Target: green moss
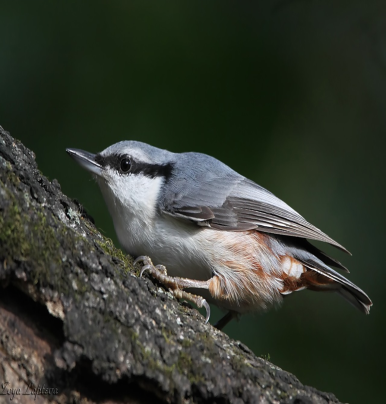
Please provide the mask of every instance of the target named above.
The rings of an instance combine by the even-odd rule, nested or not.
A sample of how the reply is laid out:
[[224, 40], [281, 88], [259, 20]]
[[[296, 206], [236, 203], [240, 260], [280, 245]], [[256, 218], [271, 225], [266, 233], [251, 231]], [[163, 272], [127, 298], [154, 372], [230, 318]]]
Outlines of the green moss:
[[[137, 349], [135, 351], [139, 352], [142, 357], [141, 363], [146, 363], [146, 366], [151, 370], [158, 371], [167, 376], [170, 382], [173, 383], [173, 373], [175, 372], [185, 375], [191, 383], [205, 382], [204, 376], [202, 376], [201, 370], [196, 367], [189, 352], [185, 349], [181, 350], [175, 363], [171, 365], [165, 365], [162, 361], [154, 359], [154, 354], [142, 344], [141, 340], [138, 334], [131, 330], [131, 340], [133, 344]], [[162, 333], [167, 343], [173, 343], [165, 335], [162, 329]], [[191, 342], [185, 346], [191, 346]]]
[[96, 236], [96, 242], [105, 253], [111, 256], [120, 261], [120, 266], [123, 272], [122, 277], [126, 277], [129, 272], [139, 277], [140, 273], [140, 266], [135, 267], [133, 264], [133, 259], [130, 255], [126, 255], [123, 251], [115, 246], [112, 240], [100, 234], [98, 230], [88, 221], [83, 221], [84, 225], [87, 227], [90, 232]]
[[[33, 284], [42, 283], [55, 283], [58, 292], [68, 293], [72, 287], [71, 283], [63, 277], [63, 263], [61, 252], [61, 245], [70, 250], [78, 250], [80, 245], [85, 255], [92, 248], [84, 238], [64, 225], [56, 218], [39, 205], [35, 203], [23, 193], [23, 202], [20, 202], [15, 194], [19, 193], [17, 187], [20, 181], [17, 175], [7, 168], [0, 172], [0, 186], [3, 209], [0, 216], [0, 234], [1, 256], [6, 262], [16, 261], [29, 262], [33, 265], [32, 280]], [[83, 223], [94, 236], [103, 251], [117, 259], [122, 270], [119, 274], [124, 278], [130, 272], [139, 274], [139, 270], [134, 269], [132, 258], [124, 254], [120, 249], [116, 248], [111, 240], [103, 237], [92, 224], [85, 220]], [[80, 298], [89, 289], [80, 278], [72, 278], [71, 282], [75, 282], [77, 291], [76, 298]], [[70, 214], [73, 220], [80, 219], [76, 212], [71, 210]], [[34, 206], [30, 208], [32, 202]]]
[[231, 355], [230, 361], [231, 365], [234, 370], [238, 372], [243, 370], [246, 367], [251, 367], [251, 365], [248, 361], [247, 362], [243, 356], [237, 354], [232, 356]]
[[261, 358], [267, 361], [270, 361], [270, 354], [268, 353], [266, 354], [264, 354], [260, 355]]
[[204, 344], [205, 348], [205, 349], [210, 351], [212, 350], [214, 345], [214, 341], [211, 335], [207, 332], [203, 332], [198, 335], [199, 339]]
[[193, 365], [192, 358], [186, 350], [182, 350], [179, 355], [179, 357], [176, 365], [179, 373], [184, 374], [189, 380], [192, 384], [196, 384], [200, 382], [205, 382], [205, 379], [200, 369]]
[[187, 348], [191, 346], [192, 346], [193, 342], [192, 344], [192, 341], [185, 338], [182, 342], [182, 346], [185, 348]]
[[103, 251], [113, 257], [114, 257], [120, 261], [120, 266], [123, 271], [123, 276], [125, 276], [130, 272], [139, 277], [140, 270], [135, 268], [133, 264], [133, 260], [131, 256], [125, 254], [119, 249], [115, 247], [111, 239], [101, 236], [104, 238], [101, 240], [97, 240], [98, 245], [102, 248]]
[[[3, 200], [3, 209], [0, 216], [0, 234], [1, 256], [6, 262], [16, 261], [29, 264], [25, 266], [29, 273], [32, 284], [55, 284], [55, 288], [58, 292], [67, 294], [72, 288], [69, 281], [64, 275], [61, 251], [61, 244], [66, 245], [75, 250], [75, 244], [81, 237], [77, 235], [74, 238], [74, 232], [68, 229], [52, 215], [37, 204], [32, 209], [24, 211], [20, 208], [19, 202], [11, 190], [15, 175], [12, 171], [7, 173], [6, 186], [0, 179], [0, 187]], [[76, 281], [78, 290], [85, 292], [86, 288], [80, 279]], [[77, 293], [76, 296], [80, 298], [81, 294]]]
[[12, 185], [16, 187], [17, 186], [19, 185], [20, 181], [19, 177], [13, 173], [12, 168], [7, 173], [7, 178]]
[[139, 349], [143, 358], [142, 363], [146, 362], [149, 369], [159, 371], [166, 375], [168, 375], [169, 380], [172, 382], [172, 378], [171, 376], [176, 367], [176, 363], [170, 366], [166, 365], [160, 361], [155, 359], [154, 358], [152, 352], [145, 347], [138, 339], [135, 339], [135, 344]]
[[279, 396], [281, 400], [283, 400], [289, 397], [289, 394], [283, 391], [278, 391], [277, 393]]
[[0, 217], [0, 238], [3, 254], [7, 260], [15, 259], [21, 261], [32, 260], [40, 271], [47, 267], [54, 262], [60, 262], [59, 250], [59, 244], [57, 237], [53, 228], [47, 224], [46, 217], [41, 210], [37, 207], [33, 213], [27, 214], [21, 211], [14, 197], [0, 180], [0, 185], [7, 195], [8, 205]]
[[185, 351], [181, 351], [178, 360], [178, 366], [179, 370], [183, 373], [186, 373], [189, 368], [189, 371], [192, 367], [192, 360], [191, 356], [186, 353]]
[[173, 335], [173, 334], [170, 329], [166, 329], [163, 327], [162, 326], [161, 332], [166, 342], [166, 343], [170, 344], [173, 343], [174, 345], [173, 339], [171, 338]]

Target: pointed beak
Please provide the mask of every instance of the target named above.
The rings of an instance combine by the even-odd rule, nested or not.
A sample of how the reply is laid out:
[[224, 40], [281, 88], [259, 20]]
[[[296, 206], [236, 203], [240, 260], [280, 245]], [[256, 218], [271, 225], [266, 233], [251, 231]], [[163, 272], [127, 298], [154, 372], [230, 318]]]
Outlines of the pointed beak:
[[79, 149], [67, 148], [66, 150], [69, 155], [82, 167], [93, 174], [100, 176], [102, 176], [102, 172], [103, 168], [100, 164], [95, 161], [96, 155]]

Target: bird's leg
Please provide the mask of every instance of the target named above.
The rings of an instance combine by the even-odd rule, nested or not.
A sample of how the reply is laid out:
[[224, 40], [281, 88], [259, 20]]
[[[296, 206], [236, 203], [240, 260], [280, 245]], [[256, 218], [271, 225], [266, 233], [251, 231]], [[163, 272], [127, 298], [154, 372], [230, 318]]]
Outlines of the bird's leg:
[[134, 261], [134, 265], [141, 261], [144, 265], [140, 273], [140, 278], [146, 270], [150, 272], [151, 276], [167, 287], [176, 298], [187, 300], [195, 304], [200, 308], [204, 307], [206, 311], [206, 317], [205, 324], [209, 321], [210, 315], [210, 307], [206, 300], [203, 297], [192, 294], [185, 291], [182, 289], [189, 288], [196, 288], [209, 289], [209, 281], [200, 281], [192, 280], [187, 278], [173, 277], [167, 275], [167, 271], [165, 266], [161, 265], [154, 266], [150, 258], [146, 256], [140, 256]]
[[220, 330], [222, 330], [232, 319], [237, 317], [238, 315], [238, 313], [233, 311], [228, 311], [228, 313], [223, 316], [214, 326], [216, 328]]

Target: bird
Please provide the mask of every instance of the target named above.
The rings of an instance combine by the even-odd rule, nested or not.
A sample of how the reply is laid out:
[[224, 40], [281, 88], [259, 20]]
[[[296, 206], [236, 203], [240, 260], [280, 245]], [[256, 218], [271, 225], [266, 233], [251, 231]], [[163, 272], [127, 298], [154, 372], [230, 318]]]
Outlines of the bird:
[[141, 277], [146, 270], [177, 297], [188, 300], [206, 309], [206, 323], [210, 316], [210, 302], [226, 311], [225, 316], [217, 322], [216, 327], [221, 329], [235, 317], [245, 313], [265, 311], [281, 303], [284, 297], [296, 291], [307, 289], [315, 291], [334, 291], [362, 312], [368, 315], [372, 302], [366, 293], [331, 267], [349, 272], [340, 262], [326, 254], [308, 240], [314, 240], [327, 243], [349, 254], [348, 250], [309, 222], [288, 205], [272, 193], [215, 158], [205, 154], [195, 152], [175, 153], [133, 140], [119, 142], [96, 154], [73, 148], [66, 149], [67, 153], [95, 177], [113, 221], [118, 240], [125, 252], [137, 258], [135, 263], [142, 262]]

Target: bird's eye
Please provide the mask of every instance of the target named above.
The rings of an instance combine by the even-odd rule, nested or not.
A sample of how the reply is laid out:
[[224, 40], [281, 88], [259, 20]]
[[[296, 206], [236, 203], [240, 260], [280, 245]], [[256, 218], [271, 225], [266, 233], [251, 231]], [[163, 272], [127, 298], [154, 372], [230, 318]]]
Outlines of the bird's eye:
[[120, 168], [123, 173], [127, 173], [130, 169], [131, 167], [131, 163], [129, 159], [127, 158], [123, 158], [120, 163]]

